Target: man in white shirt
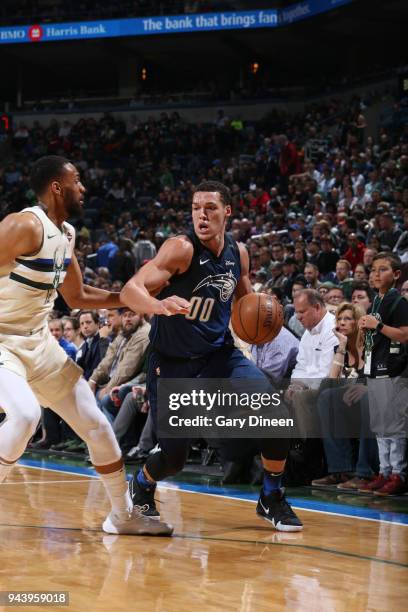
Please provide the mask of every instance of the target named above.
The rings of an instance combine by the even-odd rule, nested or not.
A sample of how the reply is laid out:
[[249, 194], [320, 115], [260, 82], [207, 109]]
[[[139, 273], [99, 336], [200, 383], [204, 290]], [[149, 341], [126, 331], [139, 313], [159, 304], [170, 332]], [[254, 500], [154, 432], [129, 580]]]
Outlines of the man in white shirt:
[[339, 343], [333, 332], [335, 325], [335, 316], [328, 312], [323, 299], [317, 291], [310, 289], [304, 289], [297, 294], [294, 300], [295, 311], [298, 319], [303, 325], [306, 330], [301, 339], [295, 368], [292, 373], [291, 383], [285, 395], [286, 400], [293, 405], [302, 436], [307, 437], [308, 426], [312, 425], [313, 429], [318, 419], [314, 404], [317, 398], [317, 391], [323, 378], [328, 377], [333, 358], [334, 348]]

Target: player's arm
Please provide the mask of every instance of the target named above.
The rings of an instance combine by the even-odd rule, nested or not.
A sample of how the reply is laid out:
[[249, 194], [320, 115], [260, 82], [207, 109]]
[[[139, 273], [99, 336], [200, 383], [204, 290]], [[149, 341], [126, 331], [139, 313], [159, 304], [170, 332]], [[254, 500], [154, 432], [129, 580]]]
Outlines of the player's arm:
[[14, 213], [7, 216], [0, 224], [0, 242], [1, 246], [0, 253], [0, 267], [13, 263], [16, 258], [20, 256], [28, 256], [33, 255], [38, 252], [41, 248], [43, 240], [43, 231], [42, 224], [34, 214], [26, 214]]
[[189, 310], [189, 302], [177, 296], [172, 296], [162, 300], [158, 300], [154, 297], [167, 285], [172, 276], [184, 273], [190, 266], [193, 254], [193, 245], [184, 235], [166, 240], [155, 257], [141, 268], [129, 282], [125, 285], [120, 294], [122, 302], [134, 310], [148, 314], [162, 314], [166, 315], [177, 314], [187, 314]]
[[250, 281], [249, 274], [249, 256], [246, 247], [242, 243], [238, 243], [239, 250], [240, 254], [241, 270], [241, 275], [234, 294], [237, 300], [246, 295], [253, 292], [253, 289]]
[[83, 283], [81, 271], [75, 254], [72, 254], [71, 264], [68, 267], [66, 276], [63, 284], [59, 289], [59, 291], [70, 308], [93, 309], [105, 308], [110, 309], [119, 308], [123, 305], [120, 300], [120, 294], [89, 286]]

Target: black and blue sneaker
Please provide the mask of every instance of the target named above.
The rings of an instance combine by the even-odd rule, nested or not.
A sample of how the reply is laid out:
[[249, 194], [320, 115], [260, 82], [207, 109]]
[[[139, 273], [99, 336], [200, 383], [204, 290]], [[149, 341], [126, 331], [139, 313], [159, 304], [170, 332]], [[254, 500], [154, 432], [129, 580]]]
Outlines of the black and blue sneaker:
[[132, 478], [129, 483], [129, 490], [132, 500], [134, 506], [140, 514], [153, 519], [160, 519], [160, 515], [157, 510], [154, 497], [157, 486], [155, 483], [148, 487], [142, 487], [137, 480], [137, 478]]
[[303, 524], [292, 509], [290, 505], [285, 498], [284, 491], [280, 489], [266, 496], [262, 487], [256, 510], [258, 516], [271, 523], [276, 530], [290, 532], [301, 531], [303, 528]]

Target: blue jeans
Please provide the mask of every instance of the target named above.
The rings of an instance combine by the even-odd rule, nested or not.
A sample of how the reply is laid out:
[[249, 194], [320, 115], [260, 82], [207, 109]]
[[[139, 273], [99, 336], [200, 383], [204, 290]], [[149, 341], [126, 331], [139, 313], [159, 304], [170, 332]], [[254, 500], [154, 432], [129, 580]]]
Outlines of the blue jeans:
[[[118, 413], [119, 409], [114, 404], [110, 398], [110, 394], [107, 394], [100, 400], [98, 391], [96, 394], [96, 398], [98, 406], [108, 419], [111, 424], [113, 423]], [[120, 388], [119, 393], [119, 397], [122, 403], [128, 393], [132, 390], [132, 386], [125, 385]]]
[[378, 463], [378, 447], [376, 438], [366, 436], [369, 431], [369, 411], [367, 394], [363, 396], [359, 402], [353, 405], [352, 410], [360, 414], [360, 431], [358, 455], [356, 464], [353, 458], [353, 450], [350, 438], [336, 437], [332, 434], [332, 426], [335, 421], [337, 425], [348, 417], [343, 415], [350, 414], [350, 407], [342, 400], [347, 387], [341, 387], [322, 391], [318, 399], [318, 410], [321, 422], [323, 441], [329, 473], [340, 473], [355, 472], [358, 477], [370, 477], [375, 473]]

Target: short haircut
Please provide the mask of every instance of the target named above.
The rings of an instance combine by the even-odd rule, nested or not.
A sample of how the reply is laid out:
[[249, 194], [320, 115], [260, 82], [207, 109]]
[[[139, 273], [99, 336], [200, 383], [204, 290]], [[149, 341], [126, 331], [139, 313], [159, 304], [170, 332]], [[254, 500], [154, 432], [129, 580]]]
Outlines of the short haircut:
[[328, 289], [328, 293], [330, 293], [330, 292], [335, 290], [337, 291], [341, 291], [344, 297], [344, 294], [345, 296], [343, 288], [340, 286], [333, 286]]
[[66, 316], [62, 318], [63, 325], [65, 326], [66, 323], [69, 322], [71, 323], [74, 330], [76, 331], [80, 329], [79, 320], [77, 317], [74, 317]]
[[367, 281], [362, 281], [358, 282], [353, 282], [351, 288], [351, 296], [353, 295], [354, 291], [365, 291], [367, 295], [371, 302], [373, 301], [375, 294], [373, 290], [371, 288]]
[[88, 314], [91, 315], [92, 319], [93, 319], [94, 323], [99, 324], [100, 318], [99, 314], [97, 311], [93, 310], [81, 310], [78, 315], [78, 319], [80, 320], [81, 316], [84, 315]]
[[224, 205], [231, 205], [232, 201], [231, 193], [229, 188], [222, 183], [217, 181], [206, 180], [198, 184], [195, 188], [193, 193], [202, 192], [218, 192], [222, 201]]
[[386, 259], [391, 265], [393, 272], [401, 270], [402, 264], [400, 257], [395, 254], [391, 252], [386, 251], [382, 251], [375, 255], [373, 259], [373, 263], [378, 260], [382, 259]]
[[319, 305], [323, 308], [327, 308], [325, 302], [322, 296], [318, 292], [317, 290], [311, 289], [303, 289], [298, 293], [294, 299], [297, 300], [302, 296], [306, 296], [309, 305], [314, 306]]
[[35, 162], [31, 167], [30, 184], [34, 192], [38, 196], [43, 195], [52, 181], [60, 179], [64, 172], [65, 166], [71, 162], [63, 156], [50, 155], [42, 157]]
[[52, 318], [54, 319], [49, 319], [48, 324], [58, 324], [59, 327], [62, 332], [63, 330], [63, 323], [61, 319], [59, 318]]
[[346, 265], [349, 271], [352, 267], [349, 261], [345, 259], [339, 259], [336, 264], [336, 267], [339, 264], [346, 264]]
[[309, 267], [311, 267], [315, 272], [319, 272], [319, 270], [318, 266], [310, 262], [306, 262], [305, 266], [304, 267], [304, 268]]

